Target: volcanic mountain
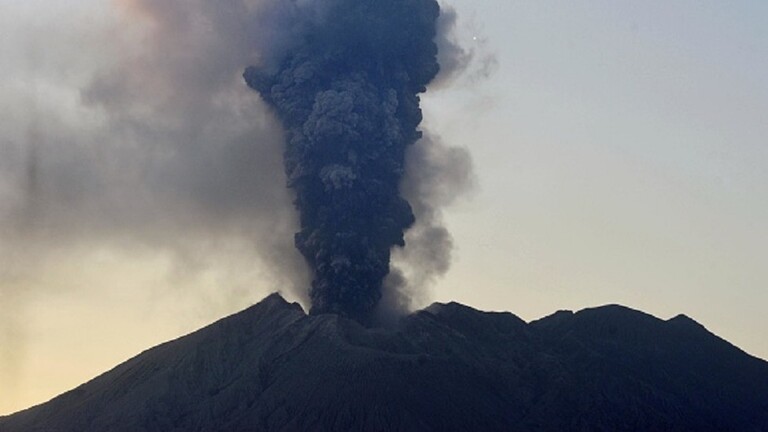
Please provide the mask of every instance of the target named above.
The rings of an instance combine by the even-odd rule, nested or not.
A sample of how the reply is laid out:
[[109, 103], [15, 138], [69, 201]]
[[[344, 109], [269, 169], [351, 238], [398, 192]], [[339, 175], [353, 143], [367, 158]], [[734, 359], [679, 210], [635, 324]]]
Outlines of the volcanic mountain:
[[371, 329], [335, 315], [306, 315], [300, 306], [273, 294], [258, 304], [186, 336], [148, 350], [108, 372], [44, 404], [0, 419], [0, 432], [175, 431], [270, 431], [321, 430], [634, 431], [768, 431], [768, 362], [750, 356], [682, 314], [667, 321], [614, 304], [573, 313], [564, 310], [529, 324], [510, 313], [486, 313], [456, 303], [437, 304], [403, 318], [395, 328]]

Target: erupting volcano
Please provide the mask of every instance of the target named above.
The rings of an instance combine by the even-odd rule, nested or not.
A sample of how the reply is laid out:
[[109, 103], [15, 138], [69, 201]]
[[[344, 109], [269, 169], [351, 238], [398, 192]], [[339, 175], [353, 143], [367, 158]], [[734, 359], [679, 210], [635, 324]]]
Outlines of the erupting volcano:
[[243, 77], [273, 109], [285, 128], [286, 138], [284, 162], [288, 185], [295, 193], [295, 205], [300, 214], [300, 230], [295, 236], [295, 244], [312, 270], [313, 278], [310, 294], [313, 313], [336, 313], [366, 322], [382, 296], [382, 283], [390, 268], [391, 248], [405, 246], [404, 233], [415, 221], [410, 204], [400, 195], [400, 183], [404, 173], [406, 148], [419, 140], [421, 132], [417, 129], [422, 119], [419, 96], [438, 72], [436, 36], [439, 7], [435, 0], [329, 0], [320, 2], [298, 2], [273, 15], [289, 22], [283, 27], [292, 32], [286, 39], [286, 49], [261, 67], [249, 67]]

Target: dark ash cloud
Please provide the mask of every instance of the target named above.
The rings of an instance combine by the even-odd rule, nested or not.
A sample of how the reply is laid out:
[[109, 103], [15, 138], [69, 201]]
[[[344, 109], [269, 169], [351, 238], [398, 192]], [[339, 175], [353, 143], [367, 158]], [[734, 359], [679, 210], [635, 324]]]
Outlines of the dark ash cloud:
[[[413, 208], [401, 193], [401, 182], [406, 171], [419, 173], [440, 164], [429, 158], [449, 153], [423, 139], [419, 126], [422, 119], [420, 95], [443, 67], [445, 76], [461, 73], [473, 56], [462, 50], [447, 35], [455, 23], [455, 14], [451, 11], [440, 21], [440, 7], [435, 0], [394, 0], [387, 2], [340, 0], [277, 3], [264, 26], [284, 31], [282, 50], [245, 71], [245, 79], [275, 111], [284, 128], [286, 145], [284, 164], [288, 186], [296, 195], [295, 204], [300, 216], [300, 229], [294, 241], [313, 273], [310, 295], [313, 313], [338, 313], [368, 323], [388, 286], [383, 283], [389, 273], [392, 250], [406, 246], [405, 233], [416, 221]], [[411, 175], [410, 191], [422, 221], [412, 233], [414, 266], [424, 268], [415, 284], [421, 284], [446, 271], [450, 263], [451, 237], [440, 223], [438, 209], [442, 197], [428, 185], [433, 173]], [[466, 154], [457, 150], [447, 169], [458, 163], [461, 171], [469, 170]], [[430, 150], [413, 152], [406, 167], [406, 153], [414, 144]], [[465, 173], [450, 172], [461, 182], [468, 177]], [[438, 64], [438, 44], [443, 46], [442, 64]], [[391, 289], [400, 293], [403, 283], [395, 283]]]

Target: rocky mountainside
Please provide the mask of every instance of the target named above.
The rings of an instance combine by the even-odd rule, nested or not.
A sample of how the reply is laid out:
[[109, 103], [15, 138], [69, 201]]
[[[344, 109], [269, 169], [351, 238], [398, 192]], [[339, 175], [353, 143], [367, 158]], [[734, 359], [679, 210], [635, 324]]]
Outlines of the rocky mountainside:
[[228, 431], [358, 430], [371, 431], [417, 430], [592, 431], [768, 431], [768, 363], [746, 354], [690, 319], [682, 315], [666, 321], [620, 306], [606, 306], [573, 313], [565, 310], [529, 324], [509, 313], [485, 313], [456, 303], [437, 304], [407, 317], [394, 329], [369, 329], [333, 315], [307, 316], [297, 304], [290, 304], [275, 294], [250, 308], [186, 336], [147, 351], [83, 385], [36, 407], [0, 419], [1, 432], [172, 431]]

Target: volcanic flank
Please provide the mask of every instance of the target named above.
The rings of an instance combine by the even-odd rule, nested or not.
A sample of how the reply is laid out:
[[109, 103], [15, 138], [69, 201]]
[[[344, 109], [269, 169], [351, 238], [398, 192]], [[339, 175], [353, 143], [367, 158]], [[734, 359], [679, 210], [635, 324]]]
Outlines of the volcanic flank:
[[244, 74], [246, 81], [274, 110], [286, 131], [284, 162], [288, 185], [295, 193], [295, 205], [300, 215], [300, 228], [294, 242], [314, 274], [310, 294], [313, 313], [333, 312], [365, 323], [382, 296], [382, 283], [390, 268], [391, 248], [404, 246], [404, 231], [415, 222], [410, 204], [400, 195], [399, 187], [405, 168], [405, 149], [422, 137], [417, 128], [422, 119], [418, 96], [438, 72], [436, 33], [439, 6], [435, 0], [329, 0], [307, 4], [300, 3], [275, 11], [274, 18], [286, 22], [285, 48], [260, 67], [249, 67]]
[[509, 313], [484, 313], [459, 304], [437, 304], [402, 319], [398, 326], [389, 330], [365, 328], [353, 320], [329, 314], [307, 316], [297, 304], [289, 304], [275, 294], [256, 305], [189, 335], [147, 351], [87, 383], [46, 403], [0, 420], [2, 432], [178, 431], [403, 430], [563, 431], [568, 430], [645, 431], [768, 431], [768, 364], [719, 339], [691, 319], [681, 315], [666, 321], [620, 306], [607, 306], [574, 313], [564, 311], [528, 324]]

